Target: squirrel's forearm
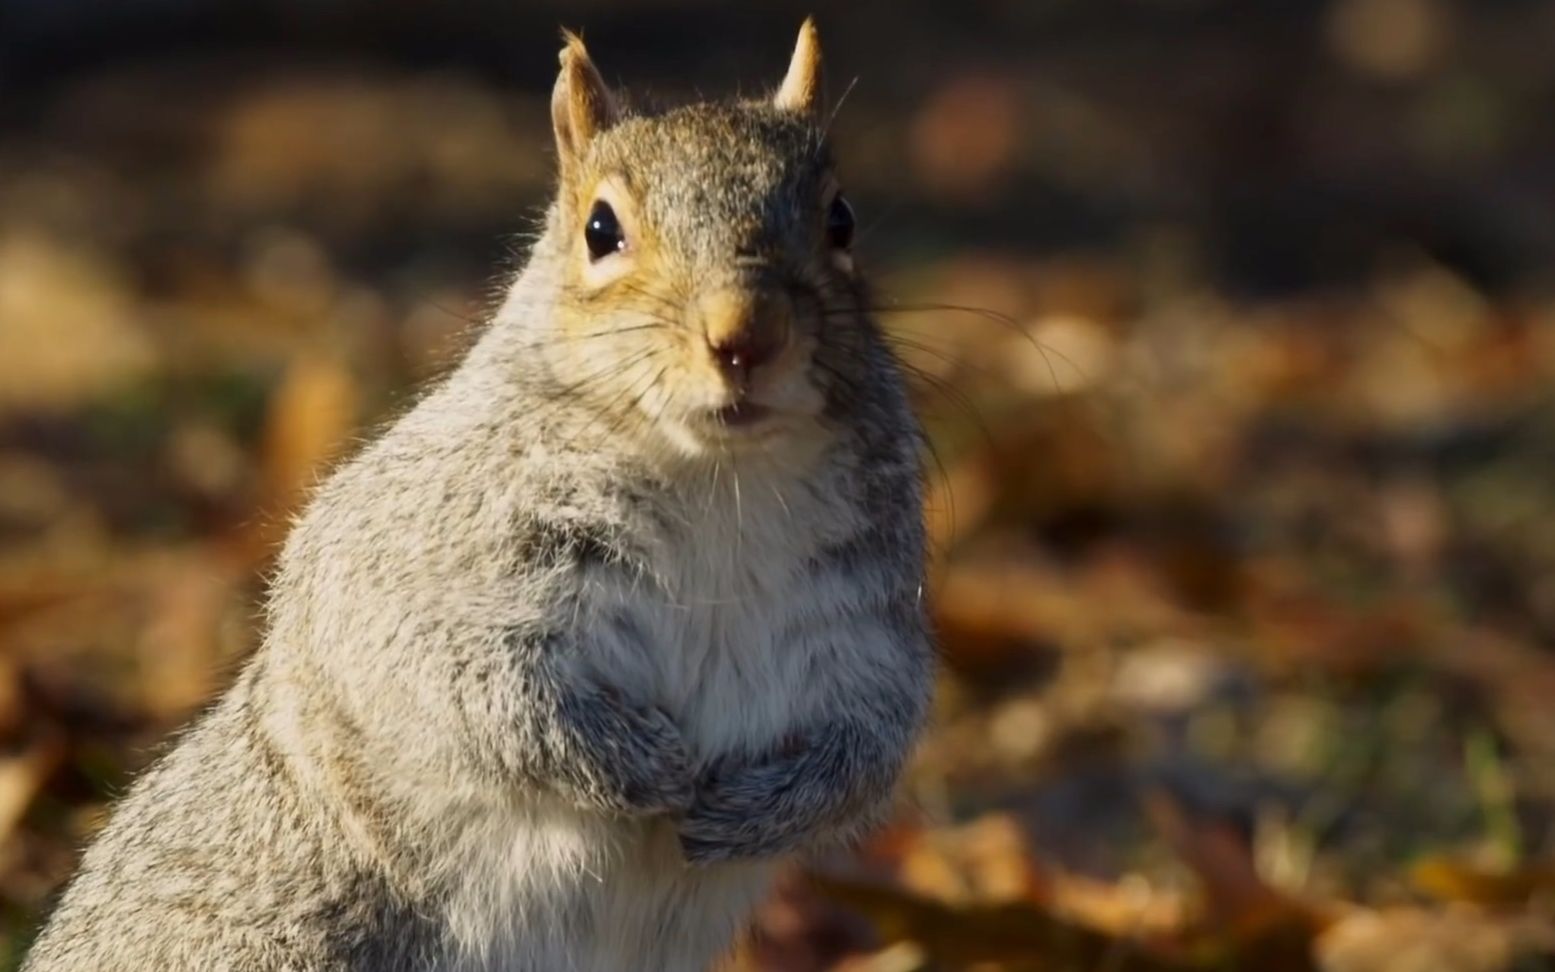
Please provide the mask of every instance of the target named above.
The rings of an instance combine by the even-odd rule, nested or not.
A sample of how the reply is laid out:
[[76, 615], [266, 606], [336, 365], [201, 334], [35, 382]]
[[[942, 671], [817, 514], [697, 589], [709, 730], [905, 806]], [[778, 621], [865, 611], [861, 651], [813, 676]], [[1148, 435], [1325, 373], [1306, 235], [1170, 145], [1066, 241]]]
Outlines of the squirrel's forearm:
[[562, 635], [508, 631], [494, 659], [486, 665], [465, 665], [456, 669], [458, 711], [471, 748], [479, 761], [515, 784], [546, 788], [579, 805], [619, 812], [654, 813], [683, 808], [690, 801], [690, 764], [677, 730], [667, 717], [653, 709], [635, 706], [619, 692], [567, 672], [564, 662], [568, 648]]
[[681, 828], [681, 842], [688, 859], [698, 864], [727, 859], [777, 855], [826, 838], [844, 838], [874, 820], [886, 802], [905, 752], [858, 722], [832, 723], [811, 735], [801, 752], [767, 763], [736, 768], [706, 780]]
[[926, 679], [919, 675], [928, 666], [928, 648], [925, 639], [912, 638], [875, 666], [859, 669], [866, 677], [838, 688], [847, 694], [846, 715], [811, 728], [787, 751], [750, 764], [716, 770], [704, 783], [680, 832], [687, 858], [697, 862], [773, 855], [828, 838], [845, 839], [874, 821], [886, 806], [927, 704]]

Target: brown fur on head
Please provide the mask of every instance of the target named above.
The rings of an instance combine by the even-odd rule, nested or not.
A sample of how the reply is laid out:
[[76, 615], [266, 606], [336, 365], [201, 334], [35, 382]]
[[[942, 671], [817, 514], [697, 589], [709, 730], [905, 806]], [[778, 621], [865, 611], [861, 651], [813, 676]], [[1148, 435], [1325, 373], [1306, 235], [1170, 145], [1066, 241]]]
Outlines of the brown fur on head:
[[701, 103], [652, 114], [629, 114], [603, 81], [579, 38], [568, 34], [551, 106], [559, 160], [559, 189], [549, 228], [561, 276], [559, 371], [621, 422], [644, 418], [685, 452], [698, 453], [758, 442], [764, 446], [822, 431], [840, 415], [847, 383], [870, 381], [859, 362], [875, 357], [876, 334], [866, 317], [851, 254], [851, 212], [842, 200], [821, 123], [821, 53], [815, 25], [807, 19], [776, 96], [761, 100]]

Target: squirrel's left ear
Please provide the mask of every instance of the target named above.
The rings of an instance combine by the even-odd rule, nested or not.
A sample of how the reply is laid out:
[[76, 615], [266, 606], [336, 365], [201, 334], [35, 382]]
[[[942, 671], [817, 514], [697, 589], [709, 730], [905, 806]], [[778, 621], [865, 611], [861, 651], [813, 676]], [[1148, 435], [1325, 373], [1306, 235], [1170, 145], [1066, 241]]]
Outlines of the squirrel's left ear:
[[822, 62], [819, 36], [813, 17], [807, 17], [802, 25], [787, 73], [774, 97], [774, 104], [780, 109], [817, 117], [821, 113]]
[[563, 177], [567, 177], [593, 137], [613, 125], [619, 116], [616, 102], [589, 56], [581, 38], [575, 34], [564, 31], [565, 46], [560, 54], [560, 72], [553, 90], [551, 109], [559, 159]]

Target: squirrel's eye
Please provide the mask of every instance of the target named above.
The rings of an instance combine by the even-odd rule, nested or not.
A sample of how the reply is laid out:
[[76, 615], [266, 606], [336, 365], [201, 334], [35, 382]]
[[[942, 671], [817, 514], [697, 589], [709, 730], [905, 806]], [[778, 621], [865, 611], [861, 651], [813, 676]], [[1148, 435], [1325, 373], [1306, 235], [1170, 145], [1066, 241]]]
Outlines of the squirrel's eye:
[[828, 241], [834, 249], [847, 249], [852, 244], [855, 227], [855, 221], [852, 208], [840, 193], [833, 199], [827, 214], [826, 230]]
[[624, 248], [625, 240], [616, 215], [611, 207], [605, 202], [601, 200], [594, 203], [585, 226], [585, 242], [592, 260], [596, 261]]

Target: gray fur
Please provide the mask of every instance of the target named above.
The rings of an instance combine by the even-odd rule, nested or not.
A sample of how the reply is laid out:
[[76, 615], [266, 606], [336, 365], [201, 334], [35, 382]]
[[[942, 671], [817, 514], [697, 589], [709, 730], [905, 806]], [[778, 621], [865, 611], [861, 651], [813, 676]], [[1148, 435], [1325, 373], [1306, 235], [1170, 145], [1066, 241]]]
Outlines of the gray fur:
[[[232, 688], [122, 800], [23, 968], [28, 972], [510, 970], [702, 969], [727, 948], [781, 856], [849, 839], [880, 815], [927, 706], [933, 665], [923, 606], [918, 445], [898, 370], [870, 318], [857, 280], [826, 267], [815, 212], [829, 161], [811, 122], [760, 104], [700, 106], [622, 122], [594, 141], [586, 168], [627, 174], [664, 256], [648, 298], [589, 295], [571, 281], [578, 217], [561, 200], [501, 311], [460, 369], [322, 486], [287, 542], [273, 586], [266, 640]], [[677, 407], [676, 363], [687, 345], [670, 325], [644, 330], [662, 364], [657, 372], [632, 372], [630, 325], [648, 315], [663, 324], [700, 280], [741, 277], [756, 254], [764, 285], [786, 288], [811, 351], [802, 375], [826, 403], [802, 441], [685, 455], [655, 431]], [[613, 337], [584, 354], [588, 334], [563, 330], [561, 308]]]

